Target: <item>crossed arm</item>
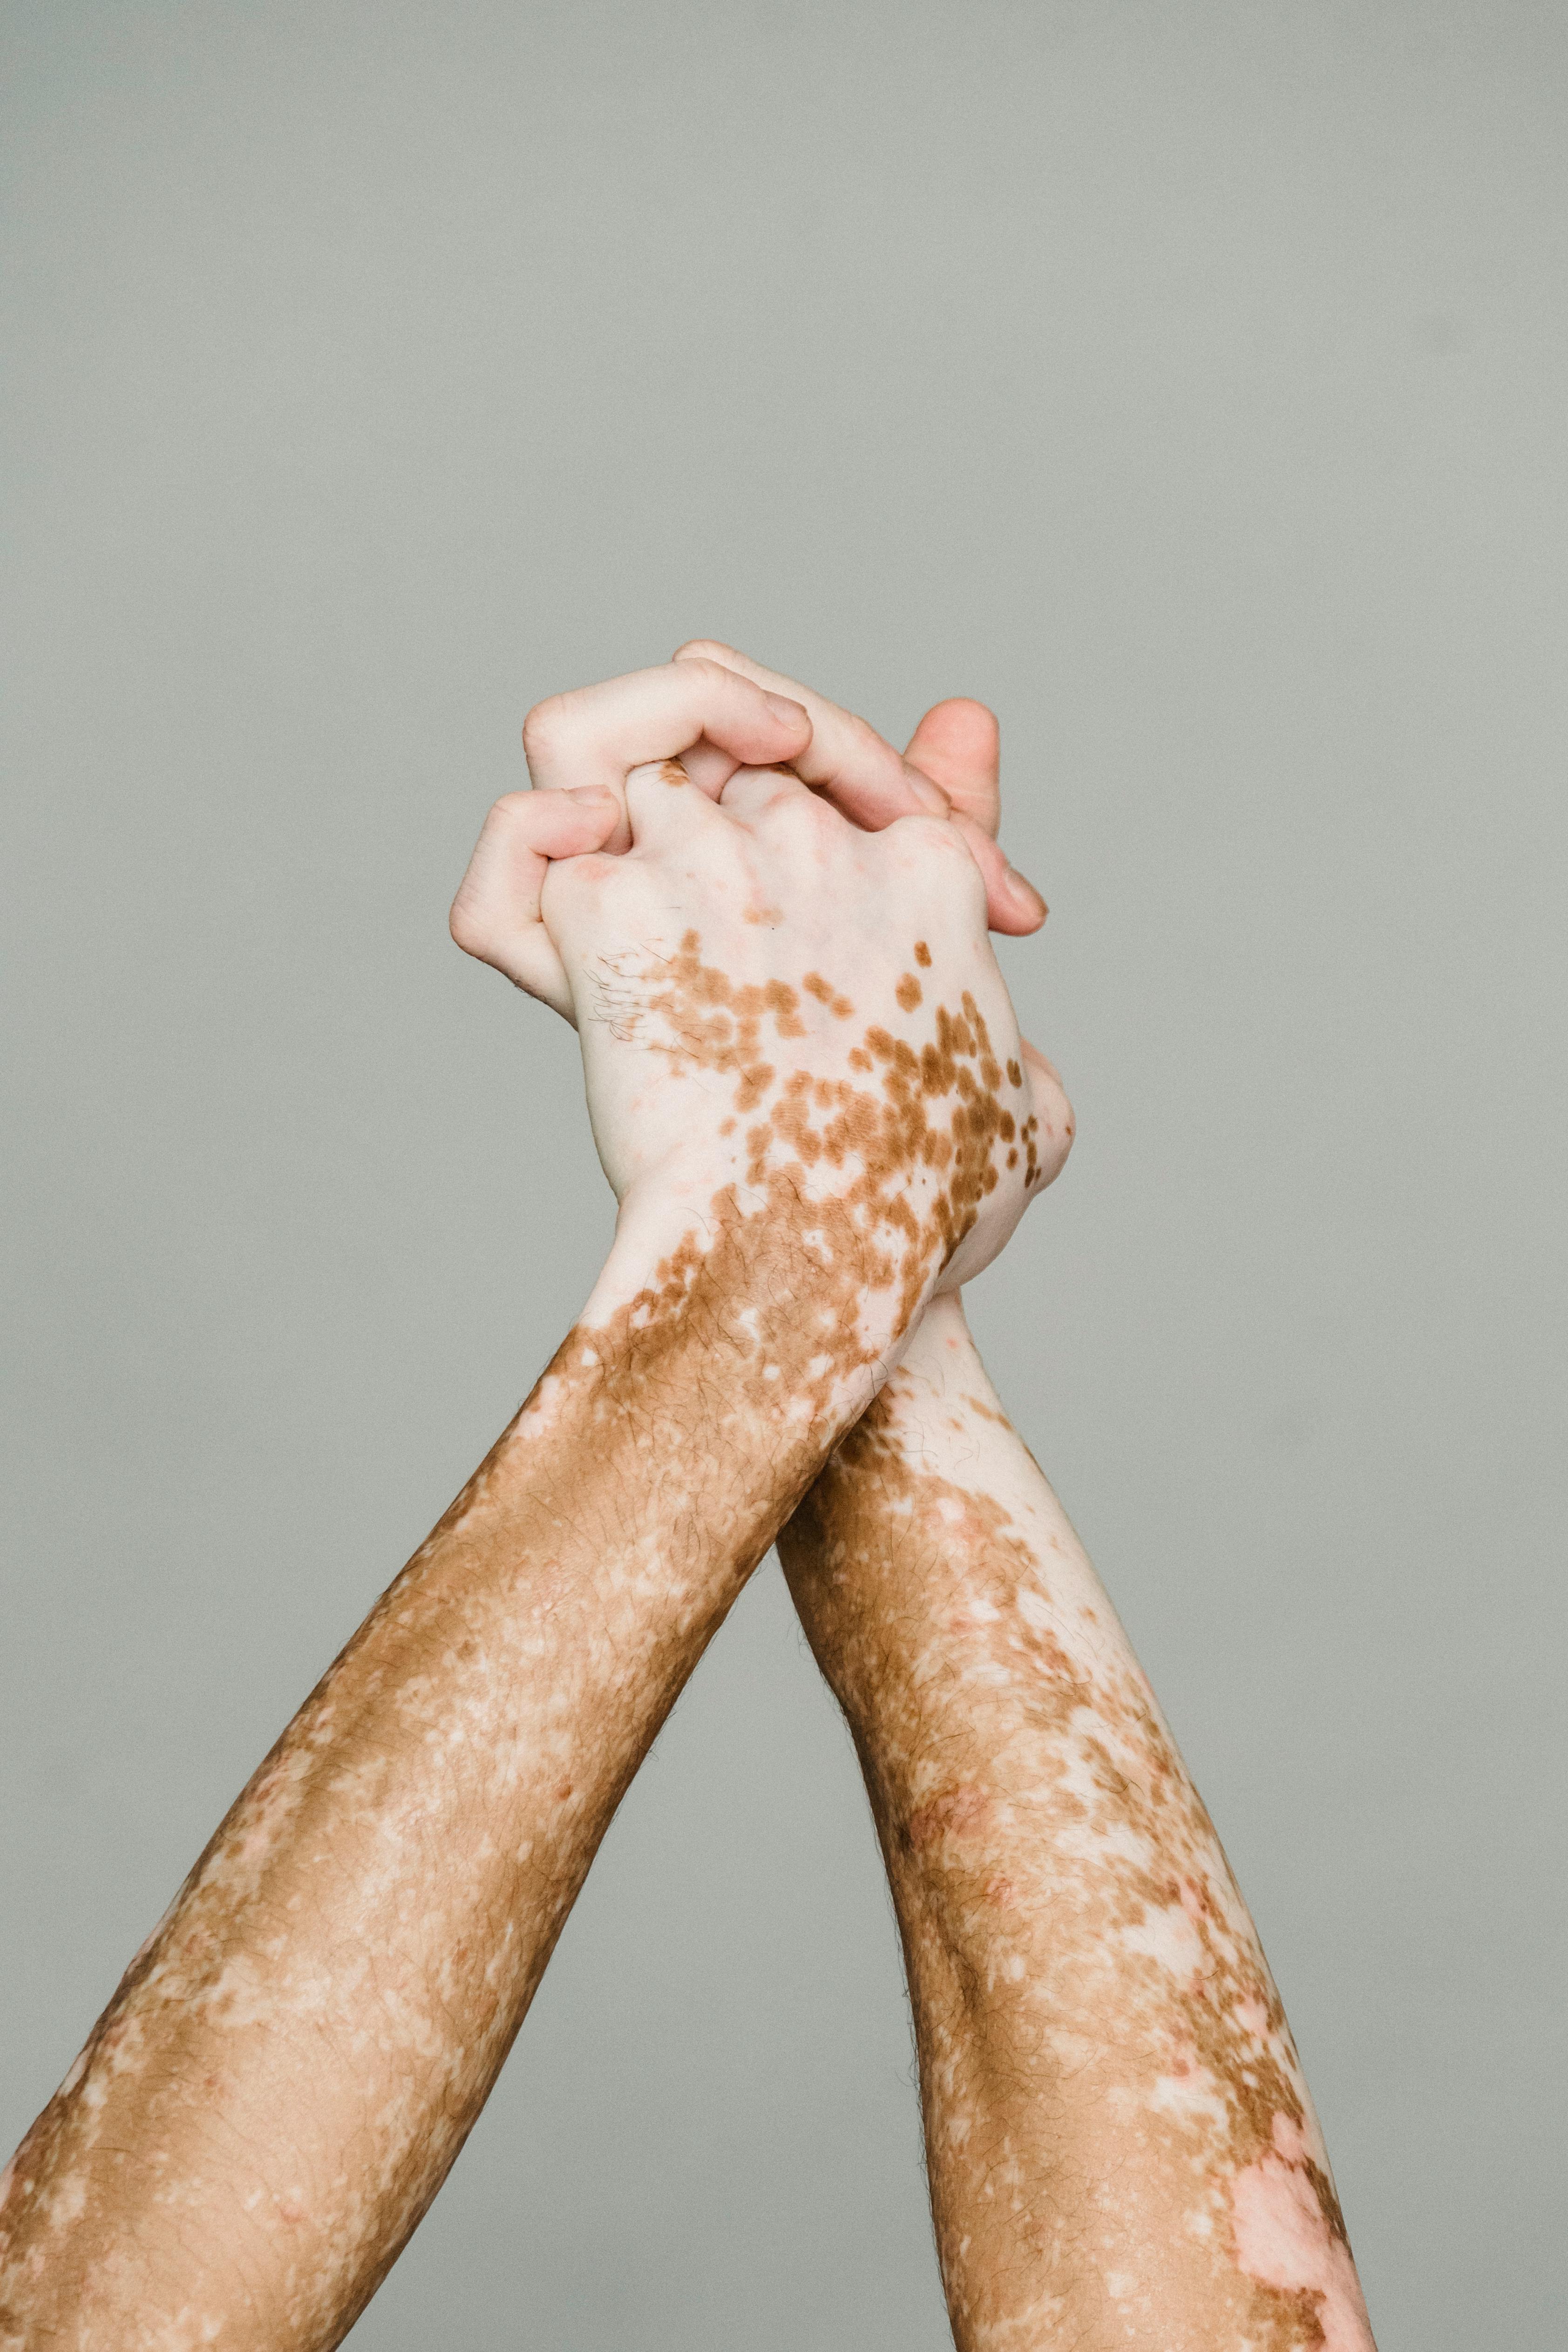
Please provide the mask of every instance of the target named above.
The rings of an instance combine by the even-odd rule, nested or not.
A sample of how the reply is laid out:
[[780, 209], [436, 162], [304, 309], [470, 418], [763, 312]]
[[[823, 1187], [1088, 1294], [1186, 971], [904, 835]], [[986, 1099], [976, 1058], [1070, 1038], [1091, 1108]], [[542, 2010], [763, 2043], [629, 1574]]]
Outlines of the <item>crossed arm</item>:
[[[492, 821], [454, 927], [580, 1025], [595, 1134], [622, 1205], [614, 1251], [587, 1309], [516, 1421], [301, 1711], [227, 1818], [15, 2162], [0, 2212], [0, 2342], [321, 2347], [346, 2333], [435, 2192], [494, 2080], [616, 1802], [742, 1582], [776, 1533], [810, 1638], [855, 1729], [898, 1906], [915, 2007], [939, 2245], [959, 2345], [1329, 2346], [1369, 2344], [1306, 2093], [1247, 1916], [1124, 1640], [1046, 1486], [1000, 1417], [945, 1282], [983, 1265], [1066, 1147], [1066, 1108], [1023, 1058], [984, 942], [979, 876], [993, 920], [1028, 929], [1039, 917], [993, 852], [960, 853], [897, 757], [793, 688], [776, 709], [737, 657], [536, 726], [531, 755], [587, 784]], [[938, 719], [925, 765], [988, 841], [985, 787], [967, 814], [962, 730]], [[796, 775], [882, 833], [852, 832]], [[682, 751], [682, 772], [627, 767]]]

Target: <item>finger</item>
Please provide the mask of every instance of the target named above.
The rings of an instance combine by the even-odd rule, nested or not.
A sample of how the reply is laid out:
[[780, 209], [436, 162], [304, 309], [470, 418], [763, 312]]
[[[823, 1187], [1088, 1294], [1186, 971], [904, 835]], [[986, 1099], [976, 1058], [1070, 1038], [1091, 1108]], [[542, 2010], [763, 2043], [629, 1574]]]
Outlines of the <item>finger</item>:
[[1045, 920], [1048, 910], [1042, 896], [994, 847], [999, 822], [999, 727], [988, 707], [967, 698], [955, 698], [933, 707], [920, 722], [904, 755], [946, 791], [952, 805], [952, 821], [962, 828], [987, 880], [992, 928], [1017, 936], [1033, 931]]
[[716, 801], [732, 777], [745, 763], [705, 738], [679, 755], [691, 782], [709, 798]]
[[904, 751], [904, 759], [943, 789], [956, 812], [969, 817], [994, 838], [999, 823], [999, 728], [994, 714], [983, 704], [967, 698], [953, 698], [939, 703], [925, 714]]
[[[789, 762], [802, 781], [821, 788], [845, 814], [866, 830], [878, 830], [909, 814], [948, 814], [954, 805], [943, 783], [902, 758], [863, 720], [717, 641], [695, 640], [677, 650], [673, 667], [693, 660], [735, 662], [751, 680], [801, 702], [813, 729], [810, 746]], [[997, 930], [1018, 937], [1034, 931], [1045, 919], [1045, 901], [1026, 878], [1011, 868], [998, 851], [986, 856], [979, 846], [995, 834], [996, 720], [982, 704], [959, 700], [937, 707], [915, 735], [934, 720], [930, 740], [961, 789], [974, 832], [965, 834], [988, 884], [988, 922]], [[987, 804], [987, 772], [990, 776], [991, 803]]]
[[810, 790], [794, 773], [773, 769], [747, 768], [737, 772], [722, 793], [719, 804], [727, 815], [746, 824], [755, 824], [771, 811], [792, 802], [815, 804], [821, 820], [831, 825], [836, 820], [823, 810], [821, 795]]
[[[779, 696], [719, 662], [696, 661], [662, 666], [550, 698], [530, 710], [522, 733], [532, 782], [541, 791], [601, 786], [621, 794], [632, 768], [676, 757], [700, 745], [721, 755], [717, 762], [706, 758], [699, 770], [702, 789], [716, 793], [735, 766], [791, 761], [810, 745], [810, 722], [799, 700]], [[727, 756], [730, 766], [714, 781]]]
[[491, 808], [450, 912], [453, 940], [466, 952], [501, 971], [520, 988], [572, 1020], [571, 998], [564, 966], [540, 919], [540, 892], [549, 860], [605, 849], [623, 821], [621, 797], [601, 787], [548, 793], [517, 793], [505, 795]]
[[710, 798], [692, 782], [681, 760], [672, 758], [634, 767], [625, 782], [625, 800], [633, 849], [654, 854], [664, 848], [682, 849], [692, 844], [696, 834], [709, 826], [723, 825], [726, 821]]
[[678, 649], [670, 667], [678, 670], [692, 665], [730, 667], [758, 687], [802, 705], [811, 726], [810, 740], [789, 762], [804, 782], [824, 790], [847, 816], [866, 830], [880, 830], [902, 816], [915, 814], [946, 814], [947, 797], [926, 777], [906, 765], [897, 751], [863, 719], [717, 641], [694, 640]]
[[961, 834], [986, 884], [988, 928], [1009, 936], [1027, 936], [1040, 929], [1049, 912], [1045, 900], [1030, 883], [1009, 865], [1004, 854], [988, 831], [972, 818], [959, 814], [956, 809], [947, 821]]

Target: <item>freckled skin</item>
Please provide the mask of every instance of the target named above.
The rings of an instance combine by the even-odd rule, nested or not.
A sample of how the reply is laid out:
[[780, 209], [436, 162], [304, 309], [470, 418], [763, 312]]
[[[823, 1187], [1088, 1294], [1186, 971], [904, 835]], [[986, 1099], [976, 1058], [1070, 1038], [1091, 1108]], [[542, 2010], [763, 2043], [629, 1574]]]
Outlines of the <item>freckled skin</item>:
[[[775, 1530], [812, 1643], [854, 1727], [899, 1907], [916, 2016], [937, 2234], [959, 2346], [1364, 2350], [1371, 2344], [1322, 2148], [1276, 1994], [1212, 1831], [1072, 1532], [995, 1402], [948, 1293], [990, 1258], [1066, 1150], [1071, 1114], [1018, 1038], [968, 893], [956, 922], [949, 842], [917, 826], [857, 847], [780, 772], [741, 772], [731, 827], [692, 809], [686, 772], [666, 760], [625, 787], [632, 856], [609, 862], [546, 812], [551, 868], [499, 923], [486, 904], [517, 828], [509, 809], [460, 894], [462, 943], [578, 1021], [600, 1153], [622, 1203], [616, 1248], [586, 1312], [509, 1430], [329, 1674], [233, 1809], [0, 2185], [0, 2345], [316, 2347], [340, 2340], [438, 2188], [503, 2061], [614, 1806], [699, 1654]], [[893, 911], [925, 982], [898, 966]]]
[[954, 1297], [936, 1298], [873, 1406], [842, 1442], [779, 1538], [780, 1556], [813, 1651], [846, 1712], [862, 1764], [898, 1912], [919, 2046], [930, 2185], [942, 2267], [959, 2352], [1070, 2346], [1082, 2352], [1369, 2352], [1372, 2341], [1320, 2132], [1276, 1990], [1218, 1842], [1113, 1612], [1054, 1496], [999, 1410]]
[[[1113, 1616], [1051, 1492], [1012, 1433], [970, 1347], [955, 1301], [938, 1298], [872, 1412], [841, 1445], [779, 1541], [805, 1624], [853, 1727], [887, 1853], [916, 2011], [934, 2205], [956, 2336], [962, 2347], [1145, 2346], [1366, 2351], [1371, 2341], [1321, 2141], [1272, 1984], [1221, 1853]], [[995, 724], [949, 707], [921, 722], [919, 751], [972, 830], [996, 835]], [[1000, 1176], [1049, 1181], [1071, 1140], [1071, 1114], [1040, 1055], [1001, 1046], [1010, 1089], [1030, 1073], [1042, 1092], [1000, 1154]], [[901, 1013], [921, 1003], [921, 982], [905, 971], [895, 990]], [[858, 1078], [878, 1066], [869, 1034], [847, 1057]], [[755, 675], [817, 707], [816, 698], [742, 661]], [[915, 938], [915, 970], [933, 969], [930, 940]], [[814, 970], [801, 986], [824, 1004], [831, 993]]]
[[[588, 1307], [521, 1412], [295, 1718], [224, 1822], [5, 2177], [0, 2203], [0, 2346], [113, 2352], [302, 2352], [340, 2341], [434, 2195], [494, 2082], [614, 1808], [696, 1661], [773, 1536], [897, 1357], [934, 1287], [999, 1249], [1029, 1197], [1005, 1152], [1039, 1115], [1005, 1075], [1018, 1041], [975, 895], [957, 904], [939, 828], [860, 835], [818, 804], [753, 792], [756, 824], [721, 814], [662, 767], [627, 785], [632, 851], [579, 862], [544, 899], [577, 1006], [596, 1139], [622, 1202], [615, 1245]], [[917, 929], [932, 957], [925, 1003], [904, 1013], [895, 986]], [[747, 922], [764, 880], [780, 927]]]

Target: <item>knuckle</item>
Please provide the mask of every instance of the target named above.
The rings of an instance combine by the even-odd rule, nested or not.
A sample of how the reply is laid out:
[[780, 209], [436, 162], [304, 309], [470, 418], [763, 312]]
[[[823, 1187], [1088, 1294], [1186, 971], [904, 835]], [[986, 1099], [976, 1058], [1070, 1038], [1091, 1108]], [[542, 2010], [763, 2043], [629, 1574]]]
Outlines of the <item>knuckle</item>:
[[765, 803], [762, 814], [771, 824], [795, 832], [812, 841], [840, 831], [843, 822], [826, 799], [807, 788], [785, 782]]
[[757, 690], [737, 671], [705, 653], [688, 659], [683, 659], [682, 669], [694, 677], [708, 690], [727, 693]]
[[919, 860], [936, 865], [945, 862], [972, 864], [969, 851], [956, 830], [947, 820], [933, 814], [921, 813], [900, 817], [885, 830]]
[[562, 693], [547, 698], [529, 709], [523, 723], [522, 736], [525, 752], [531, 757], [536, 752], [548, 750], [559, 742], [570, 720], [570, 698]]
[[477, 955], [488, 940], [489, 932], [472, 892], [465, 884], [459, 888], [449, 912], [449, 931], [454, 941], [465, 952]]

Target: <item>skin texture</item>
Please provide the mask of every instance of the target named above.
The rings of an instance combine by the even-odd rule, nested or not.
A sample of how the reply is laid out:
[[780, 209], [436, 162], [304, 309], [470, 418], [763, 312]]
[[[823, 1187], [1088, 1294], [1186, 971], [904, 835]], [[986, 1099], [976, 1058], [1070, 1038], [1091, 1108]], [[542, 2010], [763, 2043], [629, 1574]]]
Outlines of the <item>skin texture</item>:
[[[510, 1428], [319, 1686], [238, 1800], [0, 2184], [0, 2344], [133, 2347], [330, 2346], [347, 2331], [442, 2181], [498, 2071], [617, 1801], [735, 1595], [837, 1440], [863, 1412], [937, 1281], [986, 1262], [1010, 1233], [1053, 1151], [985, 934], [986, 893], [977, 870], [940, 817], [909, 816], [866, 835], [789, 773], [732, 768], [719, 807], [671, 760], [639, 768], [605, 797], [629, 851], [552, 864], [518, 910], [516, 862], [484, 858], [453, 926], [497, 961], [542, 922], [582, 1037], [591, 1117], [621, 1208], [615, 1246], [588, 1307]], [[602, 721], [579, 706], [584, 748], [605, 758]]]
[[[904, 1937], [920, 2054], [934, 2210], [955, 2334], [961, 2347], [1030, 2346], [1311, 2347], [1360, 2352], [1371, 2340], [1321, 2138], [1275, 1990], [1224, 1856], [1115, 1617], [1050, 1489], [1004, 1419], [952, 1298], [934, 1302], [886, 1388], [839, 1449], [779, 1540], [802, 1621], [860, 1747]], [[949, 701], [927, 714], [904, 758], [938, 785], [967, 841], [993, 836], [1000, 815], [996, 723], [980, 705]], [[705, 641], [693, 648], [808, 710], [817, 761], [862, 755], [862, 723], [732, 649]], [[1072, 1123], [1051, 1065], [1026, 1045], [1020, 1057], [1051, 1108], [1033, 1182], [1061, 1167]], [[897, 986], [900, 1006], [918, 1002], [919, 954]]]
[[[952, 1297], [936, 1299], [887, 1385], [841, 1445], [779, 1541], [801, 1619], [858, 1742], [900, 1919], [919, 2044], [933, 2206], [955, 2334], [962, 2348], [1055, 2344], [1359, 2352], [1372, 2342], [1326, 2156], [1276, 1990], [1224, 1855], [1120, 1626], [1051, 1490], [1002, 1415]], [[999, 814], [996, 724], [979, 706], [955, 703], [927, 714], [903, 763], [925, 762], [970, 839], [994, 835]], [[728, 647], [695, 646], [808, 710], [815, 746], [857, 744], [861, 723]], [[1058, 1088], [1048, 1148], [1054, 1174], [1072, 1131]], [[1022, 1058], [1049, 1089], [1056, 1074], [1027, 1046]], [[918, 1003], [918, 973], [899, 981], [900, 1005]]]
[[935, 2218], [959, 2345], [1360, 2349], [1370, 2343], [1320, 2135], [1251, 1924], [1136, 1664], [1054, 1497], [1003, 1418], [964, 1328], [956, 1286], [988, 1262], [1067, 1153], [1072, 1120], [1051, 1066], [1018, 1038], [983, 929], [1034, 929], [1044, 906], [997, 853], [996, 724], [977, 704], [937, 705], [902, 759], [847, 712], [706, 641], [669, 667], [540, 705], [524, 732], [537, 792], [497, 803], [452, 915], [457, 940], [579, 1025], [596, 1139], [622, 1205], [615, 1249], [583, 1317], [510, 1428], [307, 1704], [237, 1802], [0, 2186], [0, 2344], [327, 2346], [346, 2332], [439, 2186], [502, 2063], [613, 1808], [691, 1669], [776, 1529], [810, 1638], [852, 1723], [887, 1857], [915, 2004]]
[[855, 1737], [894, 1891], [915, 2020], [934, 2216], [955, 2336], [962, 2352], [1050, 2345], [1192, 2352], [1365, 2352], [1372, 2342], [1322, 2138], [1276, 1990], [1223, 1852], [1109, 1602], [1049, 1486], [1002, 1414], [953, 1297], [936, 1300], [875, 1403], [839, 1447], [779, 1541], [801, 1622]]
[[[1321, 2134], [1262, 1950], [1225, 1857], [1115, 1615], [1055, 1496], [1001, 1412], [953, 1296], [936, 1299], [873, 1407], [840, 1445], [779, 1542], [806, 1634], [853, 1731], [889, 1871], [915, 2012], [934, 2217], [955, 2336], [962, 2352], [1009, 2352], [1021, 2347], [1148, 2347], [1148, 2352], [1366, 2352], [1372, 2339]], [[904, 756], [923, 765], [971, 829], [992, 836], [1000, 818], [997, 727], [981, 705], [951, 701], [930, 711]], [[827, 733], [810, 692], [719, 646], [704, 647], [809, 709], [821, 740]], [[1054, 1173], [1071, 1135], [1071, 1112], [1053, 1128]], [[1054, 1087], [1055, 1071], [1027, 1045], [1025, 1061]]]
[[930, 711], [904, 759], [863, 721], [721, 645], [694, 640], [667, 666], [550, 698], [532, 709], [522, 731], [533, 791], [506, 794], [494, 805], [453, 908], [452, 929], [459, 946], [502, 971], [516, 985], [575, 1022], [576, 1009], [565, 965], [540, 908], [548, 863], [598, 851], [622, 854], [631, 843], [625, 779], [635, 767], [675, 757], [703, 794], [716, 800], [742, 766], [781, 762], [862, 830], [879, 833], [904, 816], [944, 816], [967, 848], [984, 889], [990, 929], [1025, 936], [1045, 920], [1045, 901], [996, 848], [984, 786], [977, 806], [967, 783], [950, 777], [969, 764], [976, 720], [994, 736], [995, 721], [979, 705], [951, 701]]

